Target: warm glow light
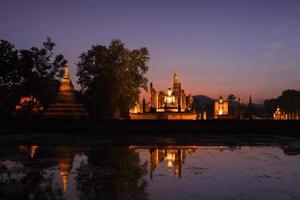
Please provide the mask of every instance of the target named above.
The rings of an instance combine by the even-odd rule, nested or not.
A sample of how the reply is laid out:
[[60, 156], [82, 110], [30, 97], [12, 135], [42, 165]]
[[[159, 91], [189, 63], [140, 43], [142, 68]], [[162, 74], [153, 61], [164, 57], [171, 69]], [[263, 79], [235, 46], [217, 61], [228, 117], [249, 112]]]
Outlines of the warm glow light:
[[223, 97], [221, 95], [219, 99], [215, 101], [214, 112], [215, 118], [218, 118], [218, 116], [227, 115], [228, 115], [228, 101], [224, 100], [223, 101]]
[[33, 158], [38, 148], [38, 146], [36, 145], [32, 145], [31, 148], [30, 154], [31, 158]]
[[23, 105], [27, 105], [31, 102], [29, 101], [32, 101], [32, 97], [21, 97], [20, 104]]
[[175, 154], [173, 153], [167, 152], [167, 158], [166, 156], [167, 164], [169, 169], [173, 167], [173, 164], [175, 160]]
[[219, 111], [219, 115], [223, 115], [223, 111], [222, 106], [220, 106]]

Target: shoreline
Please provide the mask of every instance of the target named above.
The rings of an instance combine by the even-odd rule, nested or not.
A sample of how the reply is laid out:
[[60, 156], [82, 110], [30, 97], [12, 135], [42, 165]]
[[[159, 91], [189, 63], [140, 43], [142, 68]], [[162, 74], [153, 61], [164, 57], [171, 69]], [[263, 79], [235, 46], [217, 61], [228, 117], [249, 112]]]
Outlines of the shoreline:
[[293, 136], [300, 137], [300, 121], [285, 121], [263, 120], [209, 120], [205, 121], [199, 120], [181, 120], [171, 120], [122, 120], [0, 120], [0, 135], [11, 134], [70, 134], [109, 135], [147, 134], [154, 135], [173, 135], [177, 134], [198, 135], [204, 135], [208, 134], [219, 135], [241, 135], [245, 134], [262, 135], [272, 135]]

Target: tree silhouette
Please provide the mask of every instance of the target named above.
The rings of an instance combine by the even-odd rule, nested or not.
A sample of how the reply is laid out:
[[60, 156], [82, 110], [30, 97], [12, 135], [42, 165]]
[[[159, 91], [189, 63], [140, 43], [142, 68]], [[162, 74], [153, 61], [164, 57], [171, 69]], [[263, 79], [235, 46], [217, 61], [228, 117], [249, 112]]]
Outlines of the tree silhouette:
[[280, 96], [276, 98], [270, 99], [265, 100], [264, 103], [265, 108], [269, 115], [270, 116], [272, 116], [277, 106], [281, 106], [279, 107], [284, 111], [292, 112], [297, 111], [299, 112], [300, 110], [300, 91], [288, 89], [289, 90], [284, 90]]
[[30, 49], [16, 49], [12, 44], [7, 41], [3, 40], [0, 41], [0, 76], [4, 82], [0, 87], [0, 113], [6, 116], [10, 114], [19, 97], [22, 95], [27, 96], [35, 96], [43, 106], [47, 106], [51, 101], [54, 96], [59, 85], [59, 80], [63, 74], [63, 69], [66, 62], [62, 54], [54, 55], [53, 50], [56, 44], [48, 37], [41, 48], [33, 47]]
[[145, 76], [148, 69], [148, 65], [149, 57], [147, 48], [136, 49], [132, 50], [127, 49], [120, 40], [112, 40], [109, 46], [96, 45], [91, 47], [91, 49], [81, 54], [77, 66], [77, 75], [79, 79], [78, 83], [81, 85], [83, 94], [86, 100], [87, 106], [94, 117], [107, 118], [119, 118], [119, 116], [126, 117], [130, 108], [137, 100], [140, 92], [140, 88], [147, 90], [147, 80]]
[[233, 94], [229, 94], [227, 97], [227, 99], [229, 102], [230, 103], [236, 100], [236, 96]]

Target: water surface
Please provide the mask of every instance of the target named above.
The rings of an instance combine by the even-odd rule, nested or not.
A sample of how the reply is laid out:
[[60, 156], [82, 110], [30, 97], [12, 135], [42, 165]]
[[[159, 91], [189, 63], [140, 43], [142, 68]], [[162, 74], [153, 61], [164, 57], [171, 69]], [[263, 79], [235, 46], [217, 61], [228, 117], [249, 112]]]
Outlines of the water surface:
[[253, 139], [253, 137], [234, 139], [228, 137], [204, 138], [181, 137], [158, 137], [133, 139], [127, 138], [97, 138], [85, 139], [68, 136], [50, 140], [41, 136], [33, 138], [20, 136], [2, 137], [0, 149], [0, 199], [300, 199], [300, 144], [298, 139], [281, 137], [271, 138], [259, 138]]

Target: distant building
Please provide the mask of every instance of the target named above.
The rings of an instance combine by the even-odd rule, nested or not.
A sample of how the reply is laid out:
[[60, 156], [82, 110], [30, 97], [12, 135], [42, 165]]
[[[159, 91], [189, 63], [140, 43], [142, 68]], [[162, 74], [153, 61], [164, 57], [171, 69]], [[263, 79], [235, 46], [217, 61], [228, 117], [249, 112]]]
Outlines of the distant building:
[[129, 113], [136, 114], [137, 113], [141, 113], [142, 111], [140, 103], [139, 103], [137, 100], [131, 108], [130, 107]]
[[241, 101], [240, 97], [239, 99], [238, 97], [238, 106], [235, 113], [235, 119], [241, 120], [241, 118], [242, 120], [245, 112], [245, 109], [242, 104]]
[[273, 115], [273, 119], [276, 120], [284, 120], [285, 118], [285, 117], [282, 113], [279, 106], [277, 106], [276, 110]]
[[168, 89], [166, 92], [162, 91], [156, 91], [154, 88], [152, 83], [150, 83], [150, 94], [151, 96], [149, 105], [148, 103], [147, 105], [144, 99], [142, 109], [138, 102], [131, 108], [129, 113], [130, 119], [140, 120], [147, 119], [151, 119], [180, 120], [196, 120], [197, 115], [193, 113], [193, 102], [191, 94], [187, 96], [181, 86], [181, 84], [179, 81], [178, 75], [174, 72], [173, 81], [173, 87]]
[[152, 83], [150, 83], [151, 102], [151, 106], [150, 110], [153, 112], [190, 112], [192, 109], [192, 96], [190, 95], [187, 96], [181, 86], [181, 82], [179, 82], [179, 78], [177, 74], [175, 73], [174, 72], [173, 81], [173, 87], [168, 89], [166, 93], [163, 91], [156, 91], [154, 88]]
[[214, 105], [214, 118], [217, 119], [227, 117], [229, 113], [228, 111], [229, 109], [229, 104], [227, 100], [224, 100], [222, 96], [220, 96], [218, 100], [215, 100]]
[[201, 111], [203, 112], [199, 112], [198, 115], [198, 119], [201, 120], [207, 120], [207, 112], [205, 111]]
[[15, 110], [13, 112], [13, 116], [15, 117], [32, 116], [40, 116], [42, 113], [44, 109], [36, 98], [32, 96], [22, 96], [24, 97], [20, 97], [20, 103], [15, 106]]
[[252, 98], [251, 93], [249, 97], [249, 102], [247, 108], [245, 112], [245, 116], [243, 116], [247, 119], [251, 119], [249, 120], [255, 119], [255, 110], [254, 106], [252, 102]]
[[292, 111], [288, 112], [284, 111], [281, 110], [279, 106], [277, 106], [275, 112], [273, 114], [273, 119], [276, 120], [300, 120], [299, 116], [299, 112], [295, 111], [294, 112]]

